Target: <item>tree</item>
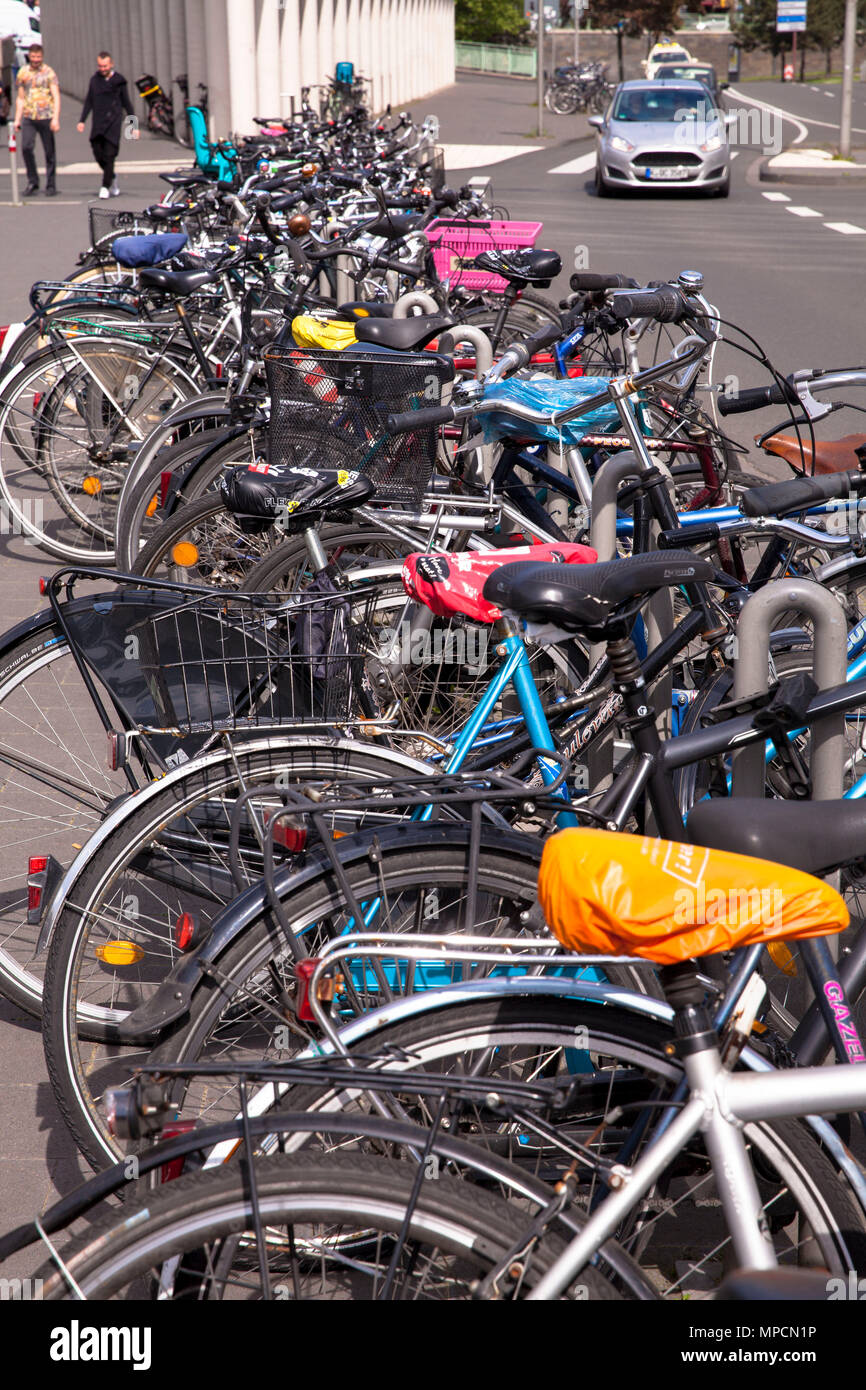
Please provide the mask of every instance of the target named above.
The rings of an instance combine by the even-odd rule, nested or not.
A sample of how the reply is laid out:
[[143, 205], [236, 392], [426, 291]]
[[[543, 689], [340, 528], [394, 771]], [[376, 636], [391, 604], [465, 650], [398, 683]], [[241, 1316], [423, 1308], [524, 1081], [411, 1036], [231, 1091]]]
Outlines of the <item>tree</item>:
[[679, 5], [677, 0], [641, 0], [627, 6], [615, 0], [591, 0], [591, 15], [594, 28], [613, 28], [620, 19], [625, 20], [627, 33], [633, 36], [648, 32], [655, 41], [663, 34], [673, 31], [677, 26]]
[[[789, 33], [776, 33], [776, 0], [752, 0], [740, 10], [732, 27], [734, 37], [747, 50], [761, 48], [775, 55], [791, 50], [793, 36]], [[807, 50], [821, 52], [825, 58], [827, 75], [831, 74], [833, 50], [841, 44], [844, 30], [845, 0], [808, 0], [806, 31], [797, 35], [797, 45], [804, 57]], [[861, 0], [858, 10], [858, 27], [862, 26], [866, 13], [866, 4]], [[801, 77], [804, 68], [801, 62]]]
[[512, 40], [523, 35], [528, 27], [520, 0], [456, 0], [455, 15], [455, 33], [458, 41], [491, 42]]

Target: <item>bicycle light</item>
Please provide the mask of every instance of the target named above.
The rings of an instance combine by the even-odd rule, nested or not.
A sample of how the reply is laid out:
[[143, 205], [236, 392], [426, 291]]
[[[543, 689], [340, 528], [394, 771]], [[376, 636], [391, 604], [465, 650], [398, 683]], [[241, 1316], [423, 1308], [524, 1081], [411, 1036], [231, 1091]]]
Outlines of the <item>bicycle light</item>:
[[[316, 1022], [316, 1018], [312, 1005], [310, 993], [310, 983], [314, 972], [321, 958], [311, 957], [295, 963], [295, 974], [298, 982], [297, 1007], [297, 1016], [300, 1021]], [[316, 998], [321, 1003], [331, 1002], [344, 985], [342, 974], [324, 976], [319, 980]]]

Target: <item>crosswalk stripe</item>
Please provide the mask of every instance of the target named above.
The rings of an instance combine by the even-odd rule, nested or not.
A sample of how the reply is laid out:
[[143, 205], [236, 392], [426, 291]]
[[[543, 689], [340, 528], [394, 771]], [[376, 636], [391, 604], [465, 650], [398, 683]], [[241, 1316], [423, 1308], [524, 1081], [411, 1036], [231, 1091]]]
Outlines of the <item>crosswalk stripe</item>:
[[827, 228], [838, 232], [844, 235], [866, 235], [866, 229], [850, 223], [844, 222], [835, 223], [825, 222], [823, 225]]
[[770, 191], [763, 191], [762, 196], [766, 199], [771, 201], [786, 202], [790, 202], [790, 197], [782, 192]]
[[582, 155], [550, 170], [547, 172], [558, 174], [579, 174], [587, 172], [595, 166], [596, 160], [595, 151]]
[[802, 218], [821, 217], [822, 215], [820, 212], [804, 206], [788, 206], [785, 210], [792, 214]]

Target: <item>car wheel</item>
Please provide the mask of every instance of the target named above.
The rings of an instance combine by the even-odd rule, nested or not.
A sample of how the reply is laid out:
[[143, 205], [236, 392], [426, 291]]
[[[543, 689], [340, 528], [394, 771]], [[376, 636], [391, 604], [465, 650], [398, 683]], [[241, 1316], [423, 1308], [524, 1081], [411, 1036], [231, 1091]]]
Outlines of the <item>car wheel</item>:
[[595, 168], [594, 188], [595, 194], [599, 198], [612, 196], [610, 187], [603, 177], [600, 164], [597, 160]]

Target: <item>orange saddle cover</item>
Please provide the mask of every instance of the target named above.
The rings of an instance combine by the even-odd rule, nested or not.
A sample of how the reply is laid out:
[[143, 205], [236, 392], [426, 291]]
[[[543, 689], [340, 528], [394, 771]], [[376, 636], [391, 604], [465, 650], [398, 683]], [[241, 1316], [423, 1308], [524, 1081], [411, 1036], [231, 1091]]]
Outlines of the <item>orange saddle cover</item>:
[[763, 942], [833, 934], [849, 925], [849, 913], [840, 895], [823, 881], [798, 870], [756, 858], [643, 836], [587, 829], [567, 829], [551, 837], [545, 845], [539, 876], [539, 897], [549, 928], [566, 947], [579, 952], [643, 957], [661, 965]]

